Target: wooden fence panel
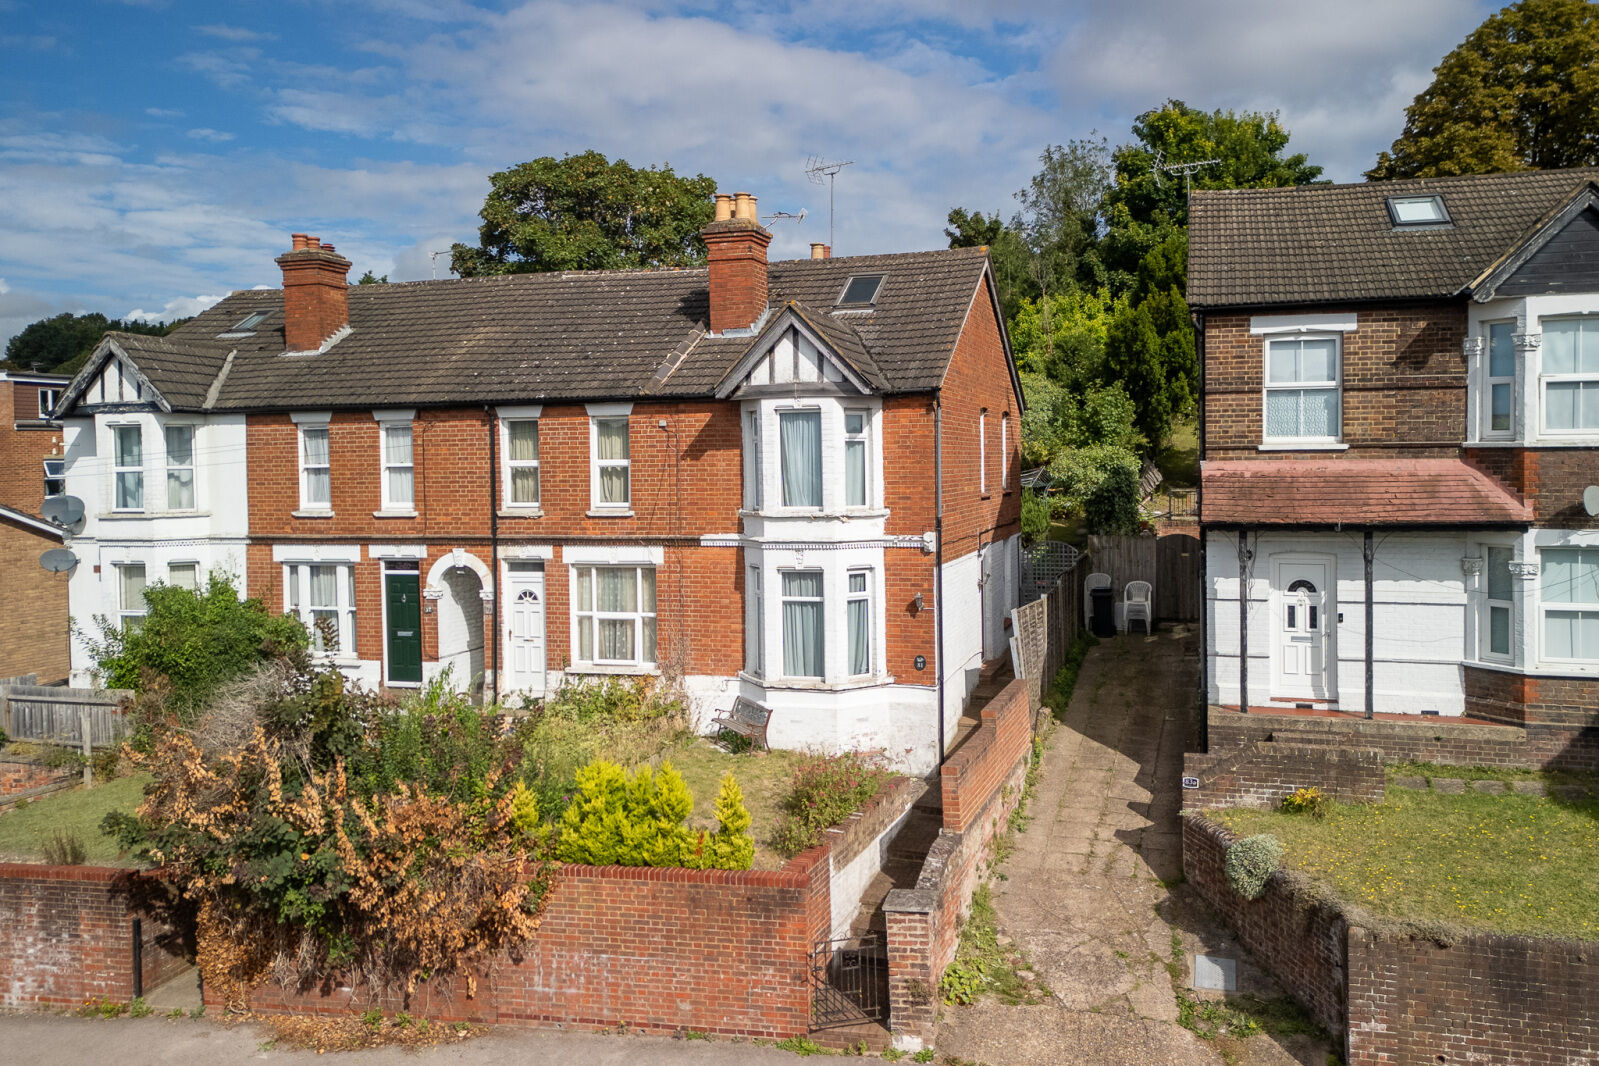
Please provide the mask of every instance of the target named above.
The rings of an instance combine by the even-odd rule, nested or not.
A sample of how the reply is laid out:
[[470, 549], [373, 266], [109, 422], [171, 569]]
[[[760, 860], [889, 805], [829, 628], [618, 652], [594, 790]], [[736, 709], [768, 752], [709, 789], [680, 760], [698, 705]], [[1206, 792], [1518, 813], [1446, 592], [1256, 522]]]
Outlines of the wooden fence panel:
[[1027, 682], [1032, 709], [1038, 711], [1051, 682], [1064, 663], [1067, 651], [1083, 627], [1082, 581], [1088, 570], [1088, 556], [1080, 556], [1075, 567], [1062, 574], [1050, 589], [1038, 598], [1012, 611], [1012, 662], [1017, 677]]
[[1199, 538], [1184, 534], [1169, 534], [1158, 538], [1156, 549], [1155, 611], [1157, 618], [1184, 621], [1198, 621], [1203, 602], [1203, 560]]
[[127, 690], [103, 690], [15, 684], [0, 686], [0, 726], [11, 739], [60, 744], [77, 747], [82, 743], [82, 717], [86, 711], [89, 721], [91, 744], [95, 747], [113, 747], [121, 741], [126, 732], [127, 720], [121, 709], [122, 701], [133, 694]]

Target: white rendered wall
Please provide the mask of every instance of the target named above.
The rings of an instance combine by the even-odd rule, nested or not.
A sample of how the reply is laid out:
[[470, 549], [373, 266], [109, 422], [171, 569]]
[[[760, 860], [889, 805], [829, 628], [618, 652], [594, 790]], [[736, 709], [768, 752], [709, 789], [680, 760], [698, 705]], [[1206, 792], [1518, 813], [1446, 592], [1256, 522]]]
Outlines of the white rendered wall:
[[980, 584], [982, 577], [982, 558], [978, 551], [956, 559], [944, 561], [941, 573], [942, 602], [940, 606], [942, 630], [940, 645], [943, 659], [940, 668], [944, 684], [944, 733], [946, 745], [954, 738], [966, 699], [977, 684], [983, 659], [983, 608]]

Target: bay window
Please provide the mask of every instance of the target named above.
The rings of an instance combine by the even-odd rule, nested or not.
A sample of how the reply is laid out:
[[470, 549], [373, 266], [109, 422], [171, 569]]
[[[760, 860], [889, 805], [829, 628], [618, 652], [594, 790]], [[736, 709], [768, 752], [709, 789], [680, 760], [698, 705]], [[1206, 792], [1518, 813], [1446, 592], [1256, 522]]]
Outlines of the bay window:
[[762, 589], [762, 575], [760, 566], [748, 566], [746, 573], [746, 645], [745, 666], [747, 672], [757, 677], [764, 676], [763, 631], [764, 608]]
[[1509, 661], [1512, 657], [1513, 582], [1510, 567], [1512, 551], [1509, 547], [1488, 546], [1485, 550], [1485, 576], [1486, 594], [1485, 615], [1480, 652], [1483, 658]]
[[576, 631], [575, 658], [580, 664], [642, 667], [654, 664], [657, 659], [656, 602], [656, 571], [654, 567], [610, 566], [580, 566], [575, 568], [574, 626]]
[[781, 469], [781, 504], [786, 507], [820, 509], [822, 505], [822, 489], [821, 412], [817, 410], [779, 411], [779, 434]]
[[1599, 433], [1599, 315], [1542, 320], [1542, 365], [1541, 384], [1544, 431], [1552, 433]]
[[1486, 438], [1514, 436], [1514, 415], [1513, 411], [1515, 363], [1513, 322], [1498, 322], [1487, 325], [1487, 364], [1484, 376], [1482, 436]]
[[782, 591], [782, 629], [784, 674], [789, 677], [807, 677], [821, 679], [824, 675], [824, 617], [823, 572], [818, 570], [781, 571]]
[[287, 612], [296, 615], [310, 630], [313, 651], [330, 656], [353, 657], [356, 653], [356, 604], [353, 566], [349, 564], [304, 563], [285, 565], [285, 601]]
[[166, 425], [164, 429], [166, 453], [166, 468], [167, 510], [191, 510], [195, 508], [194, 429], [193, 425]]
[[112, 426], [113, 440], [114, 506], [115, 510], [143, 510], [143, 471], [141, 427], [137, 424]]
[[871, 632], [872, 628], [871, 609], [870, 572], [866, 570], [850, 570], [848, 575], [847, 615], [848, 663], [848, 673], [855, 677], [872, 673], [871, 654]]
[[1542, 549], [1540, 592], [1543, 638], [1543, 655], [1544, 659], [1599, 663], [1599, 548]]
[[1269, 441], [1337, 442], [1341, 434], [1341, 400], [1339, 382], [1339, 339], [1335, 337], [1294, 337], [1268, 340], [1264, 392], [1264, 438]]
[[846, 410], [844, 414], [845, 440], [845, 505], [849, 507], [867, 507], [869, 500], [869, 481], [868, 477], [870, 450], [869, 443], [870, 413], [863, 410]]
[[746, 464], [744, 501], [746, 510], [760, 511], [764, 498], [763, 485], [764, 474], [762, 458], [763, 452], [761, 440], [761, 412], [756, 408], [745, 413], [745, 431], [747, 446], [745, 453]]

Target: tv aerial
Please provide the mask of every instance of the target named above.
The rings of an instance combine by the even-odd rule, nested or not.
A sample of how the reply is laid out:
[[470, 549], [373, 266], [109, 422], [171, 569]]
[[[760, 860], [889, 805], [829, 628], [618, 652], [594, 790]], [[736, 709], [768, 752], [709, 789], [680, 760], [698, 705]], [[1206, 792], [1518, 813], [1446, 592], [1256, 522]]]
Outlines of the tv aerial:
[[808, 160], [806, 168], [807, 179], [812, 183], [819, 185], [825, 180], [829, 188], [829, 230], [828, 247], [832, 249], [834, 237], [834, 192], [836, 177], [843, 168], [853, 164], [853, 160], [837, 161], [827, 161], [817, 156], [811, 156]]
[[1218, 158], [1170, 164], [1165, 163], [1164, 153], [1157, 149], [1153, 157], [1153, 167], [1156, 172], [1157, 184], [1159, 180], [1159, 174], [1164, 173], [1183, 176], [1185, 200], [1189, 197], [1192, 175], [1198, 172], [1201, 168], [1222, 163], [1222, 159]]
[[796, 213], [792, 213], [784, 211], [776, 211], [763, 217], [767, 222], [784, 221], [793, 221], [797, 223], [803, 222], [807, 215], [807, 210], [802, 208]]

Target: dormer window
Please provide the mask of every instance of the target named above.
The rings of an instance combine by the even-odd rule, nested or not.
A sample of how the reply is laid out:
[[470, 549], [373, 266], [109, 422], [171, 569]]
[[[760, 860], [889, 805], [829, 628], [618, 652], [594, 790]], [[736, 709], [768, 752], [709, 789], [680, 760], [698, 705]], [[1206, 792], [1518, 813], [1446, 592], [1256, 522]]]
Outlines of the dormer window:
[[885, 276], [880, 274], [854, 276], [849, 279], [838, 300], [838, 306], [848, 308], [869, 308], [874, 304]]
[[1447, 224], [1451, 221], [1440, 195], [1431, 195], [1404, 197], [1389, 197], [1386, 202], [1392, 222], [1397, 227], [1404, 227]]

